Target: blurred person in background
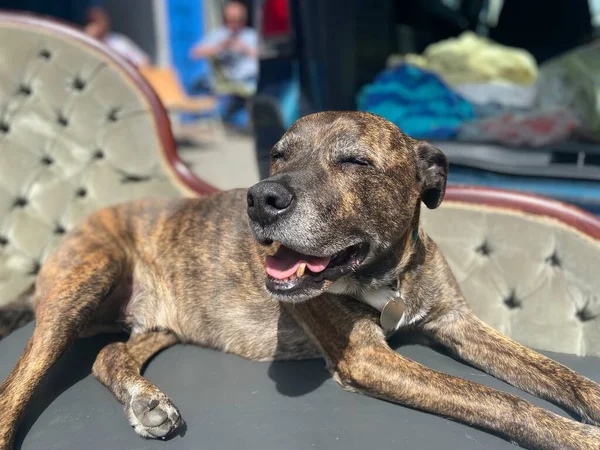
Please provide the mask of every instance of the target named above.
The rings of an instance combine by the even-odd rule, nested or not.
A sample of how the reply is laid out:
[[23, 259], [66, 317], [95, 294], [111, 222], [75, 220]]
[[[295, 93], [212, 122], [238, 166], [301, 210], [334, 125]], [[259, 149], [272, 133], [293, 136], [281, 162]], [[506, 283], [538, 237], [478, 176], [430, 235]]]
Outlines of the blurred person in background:
[[104, 6], [102, 0], [0, 0], [0, 9], [28, 12], [51, 17], [66, 22], [83, 29], [89, 35], [99, 40], [136, 66], [142, 66], [149, 63], [149, 57], [138, 46], [125, 36], [111, 31], [111, 22], [110, 17]]
[[150, 59], [146, 53], [130, 39], [126, 36], [120, 33], [113, 32], [111, 29], [111, 21], [110, 16], [106, 10], [100, 6], [95, 5], [88, 8], [86, 12], [86, 23], [83, 30], [89, 35], [101, 41], [115, 52], [127, 60], [136, 67], [144, 66], [150, 64]]
[[258, 71], [257, 50], [257, 34], [255, 30], [247, 26], [248, 18], [248, 11], [243, 3], [236, 1], [228, 1], [222, 9], [223, 25], [210, 33], [196, 46], [191, 51], [192, 58], [196, 59], [207, 58], [213, 63], [213, 67], [220, 71], [227, 82], [244, 88], [253, 93], [255, 89]]

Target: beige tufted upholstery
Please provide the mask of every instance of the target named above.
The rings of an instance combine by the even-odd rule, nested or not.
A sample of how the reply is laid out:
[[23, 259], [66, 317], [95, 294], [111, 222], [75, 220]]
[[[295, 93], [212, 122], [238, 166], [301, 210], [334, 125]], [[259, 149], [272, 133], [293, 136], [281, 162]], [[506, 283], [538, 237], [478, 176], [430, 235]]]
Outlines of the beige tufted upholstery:
[[557, 218], [528, 213], [512, 208], [448, 201], [437, 210], [423, 212], [423, 227], [438, 244], [446, 257], [467, 299], [476, 313], [486, 322], [517, 341], [537, 349], [583, 355], [600, 356], [600, 278], [597, 271], [600, 266], [600, 241]]
[[40, 264], [62, 236], [86, 215], [106, 205], [147, 196], [175, 196], [188, 191], [172, 175], [174, 171], [167, 163], [166, 149], [172, 150], [171, 162], [181, 165], [174, 152], [174, 145], [167, 117], [153, 93], [132, 68], [99, 44], [73, 29], [54, 23], [20, 15], [0, 14], [0, 306], [12, 301], [31, 285]]

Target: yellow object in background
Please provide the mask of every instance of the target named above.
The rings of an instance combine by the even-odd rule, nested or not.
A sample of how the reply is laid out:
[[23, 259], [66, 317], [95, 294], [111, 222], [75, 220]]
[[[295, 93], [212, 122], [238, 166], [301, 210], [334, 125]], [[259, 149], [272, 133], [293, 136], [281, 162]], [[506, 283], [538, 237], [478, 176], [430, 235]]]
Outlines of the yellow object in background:
[[487, 82], [506, 82], [524, 85], [528, 85], [536, 81], [538, 70], [536, 61], [530, 53], [522, 49], [503, 46], [472, 32], [464, 32], [458, 37], [445, 40], [431, 45], [426, 48], [422, 55], [411, 54], [403, 55], [395, 55], [389, 58], [387, 66], [394, 66], [404, 62], [438, 74], [444, 81], [450, 85]]

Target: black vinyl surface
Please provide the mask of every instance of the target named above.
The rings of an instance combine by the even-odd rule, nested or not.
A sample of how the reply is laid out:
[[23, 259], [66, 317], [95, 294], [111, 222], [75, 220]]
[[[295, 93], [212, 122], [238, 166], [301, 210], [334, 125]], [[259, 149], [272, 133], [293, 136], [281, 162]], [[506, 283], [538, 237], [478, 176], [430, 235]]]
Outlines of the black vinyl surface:
[[[149, 364], [145, 375], [168, 395], [180, 410], [187, 425], [180, 434], [167, 441], [144, 440], [136, 435], [125, 419], [122, 408], [110, 392], [96, 381], [89, 372], [98, 350], [116, 337], [102, 336], [78, 341], [59, 361], [38, 391], [29, 407], [18, 433], [15, 450], [122, 450], [163, 449], [167, 450], [228, 449], [294, 450], [307, 449], [347, 450], [384, 449], [422, 450], [455, 449], [511, 449], [515, 446], [494, 435], [436, 416], [382, 401], [343, 391], [330, 377], [322, 360], [272, 363], [251, 362], [239, 357], [196, 347], [180, 345], [164, 351]], [[408, 345], [398, 348], [399, 352], [431, 368], [520, 395], [565, 416], [561, 410], [427, 347]], [[34, 327], [29, 325], [0, 342], [0, 380], [7, 376], [20, 355]], [[556, 359], [596, 381], [600, 381], [600, 359], [548, 354]]]

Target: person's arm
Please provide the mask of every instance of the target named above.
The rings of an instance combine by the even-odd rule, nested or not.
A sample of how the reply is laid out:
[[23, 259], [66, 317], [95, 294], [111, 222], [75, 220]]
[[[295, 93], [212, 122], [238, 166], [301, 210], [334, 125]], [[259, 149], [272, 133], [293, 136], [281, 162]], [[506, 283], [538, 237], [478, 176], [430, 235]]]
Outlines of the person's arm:
[[222, 44], [217, 44], [209, 45], [203, 44], [199, 44], [193, 48], [191, 52], [191, 57], [195, 59], [207, 58], [216, 56], [217, 54], [221, 52], [223, 48]]
[[224, 50], [226, 46], [230, 44], [230, 39], [223, 38], [223, 37], [216, 33], [210, 34], [198, 44], [192, 48], [190, 52], [190, 56], [192, 59], [211, 58], [216, 56]]

